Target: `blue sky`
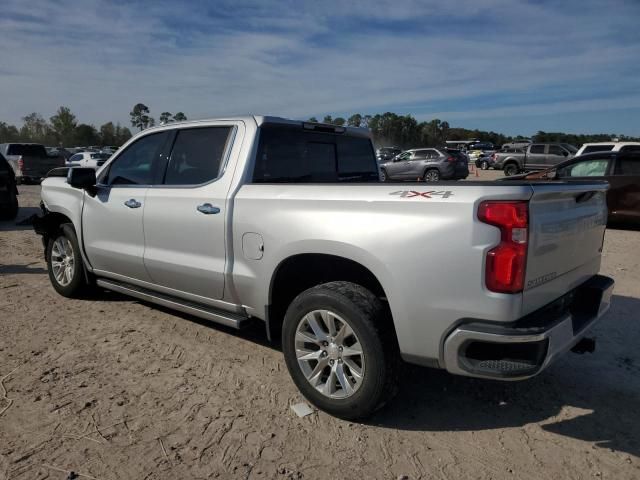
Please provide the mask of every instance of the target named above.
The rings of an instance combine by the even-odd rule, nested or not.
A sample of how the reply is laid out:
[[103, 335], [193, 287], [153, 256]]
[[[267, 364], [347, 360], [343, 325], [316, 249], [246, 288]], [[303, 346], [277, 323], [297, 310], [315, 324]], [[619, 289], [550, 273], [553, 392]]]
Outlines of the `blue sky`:
[[128, 125], [128, 113], [137, 101], [148, 105], [156, 119], [162, 111], [184, 111], [190, 119], [246, 113], [271, 114], [299, 118], [391, 111], [413, 115], [420, 120], [439, 118], [453, 125], [529, 136], [537, 131], [606, 132], [640, 136], [640, 0], [569, 0], [560, 2], [512, 0], [445, 0], [311, 1], [229, 0], [207, 1], [3, 0], [0, 22], [0, 122], [21, 123], [21, 117], [35, 110], [48, 118], [61, 105], [69, 106], [81, 121], [99, 125], [111, 120]]

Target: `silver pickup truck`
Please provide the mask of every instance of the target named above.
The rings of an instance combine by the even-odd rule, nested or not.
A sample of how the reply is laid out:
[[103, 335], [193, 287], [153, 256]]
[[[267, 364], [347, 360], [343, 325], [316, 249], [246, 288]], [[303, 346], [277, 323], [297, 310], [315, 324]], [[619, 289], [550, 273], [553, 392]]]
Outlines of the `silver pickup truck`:
[[62, 296], [75, 297], [99, 286], [238, 329], [254, 318], [265, 323], [269, 339], [280, 340], [289, 372], [303, 395], [319, 408], [346, 419], [369, 415], [391, 397], [401, 361], [445, 369], [454, 374], [504, 380], [526, 379], [539, 373], [561, 354], [583, 341], [586, 332], [608, 309], [614, 281], [598, 274], [607, 214], [604, 182], [495, 182], [381, 183], [369, 131], [267, 117], [247, 117], [179, 123], [147, 129], [130, 140], [100, 170], [73, 168], [56, 171], [42, 182], [43, 215], [33, 225], [43, 238], [51, 283]]

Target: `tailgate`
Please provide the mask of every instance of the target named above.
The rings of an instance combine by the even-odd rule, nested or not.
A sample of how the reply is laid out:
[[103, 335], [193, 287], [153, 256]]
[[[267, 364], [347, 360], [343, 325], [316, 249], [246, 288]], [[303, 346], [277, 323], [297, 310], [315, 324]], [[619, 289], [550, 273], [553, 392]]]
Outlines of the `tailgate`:
[[523, 300], [523, 313], [527, 314], [553, 301], [598, 273], [605, 227], [607, 219], [606, 191], [608, 187], [607, 182], [590, 182], [552, 183], [535, 183], [531, 185], [534, 192], [529, 204], [529, 243]]
[[64, 158], [60, 156], [56, 157], [44, 157], [24, 155], [22, 156], [23, 164], [22, 172], [23, 176], [39, 178], [44, 178], [49, 171], [54, 168], [65, 166]]

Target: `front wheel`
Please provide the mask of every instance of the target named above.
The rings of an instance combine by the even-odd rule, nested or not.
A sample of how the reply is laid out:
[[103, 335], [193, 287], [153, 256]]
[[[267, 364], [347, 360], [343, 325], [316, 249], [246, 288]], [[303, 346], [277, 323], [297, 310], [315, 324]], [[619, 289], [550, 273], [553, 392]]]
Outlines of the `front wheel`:
[[488, 162], [485, 160], [483, 161], [482, 161], [480, 166], [482, 170], [488, 170], [489, 166]]
[[380, 172], [380, 181], [383, 182], [387, 182], [388, 180], [387, 174], [385, 170], [383, 169], [381, 169]]
[[366, 417], [382, 406], [394, 392], [395, 379], [394, 372], [398, 356], [394, 333], [383, 331], [389, 326], [385, 321], [386, 309], [378, 298], [362, 286], [348, 282], [331, 282], [308, 289], [296, 297], [287, 310], [284, 321], [282, 335], [282, 344], [286, 364], [293, 381], [304, 396], [320, 409], [341, 418], [352, 419]]
[[84, 275], [82, 260], [76, 234], [71, 224], [62, 224], [58, 230], [49, 239], [47, 244], [46, 255], [49, 276], [53, 287], [60, 294], [66, 297], [73, 298], [78, 298], [86, 291], [87, 285]]

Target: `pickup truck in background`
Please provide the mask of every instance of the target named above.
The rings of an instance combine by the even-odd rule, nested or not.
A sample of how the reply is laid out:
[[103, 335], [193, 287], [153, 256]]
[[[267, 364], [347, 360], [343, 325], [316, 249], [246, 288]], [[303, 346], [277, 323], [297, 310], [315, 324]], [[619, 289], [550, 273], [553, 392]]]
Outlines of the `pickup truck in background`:
[[491, 379], [516, 380], [535, 376], [566, 351], [588, 342], [582, 337], [608, 309], [614, 281], [598, 274], [606, 219], [606, 181], [546, 182], [525, 181], [489, 182], [382, 183], [368, 130], [256, 116], [186, 122], [146, 129], [127, 142], [97, 172], [90, 168], [59, 169], [42, 182], [42, 216], [33, 221], [35, 230], [42, 235], [50, 280], [55, 290], [65, 297], [79, 297], [92, 288], [105, 288], [239, 329], [253, 319], [264, 322], [268, 338], [280, 341], [289, 373], [302, 394], [317, 407], [342, 418], [360, 418], [371, 414], [392, 396], [401, 361], [443, 369], [455, 374]]
[[49, 171], [55, 168], [65, 166], [65, 159], [61, 156], [53, 157], [47, 154], [45, 147], [41, 144], [27, 143], [5, 143], [0, 145], [0, 152], [6, 159], [14, 172], [17, 184], [26, 183], [37, 183], [46, 176]]
[[577, 148], [572, 145], [564, 143], [534, 143], [525, 148], [523, 152], [519, 153], [511, 151], [507, 152], [497, 152], [491, 155], [491, 159], [493, 163], [493, 168], [503, 170], [506, 176], [516, 175], [525, 171], [535, 171], [548, 169], [576, 155]]

